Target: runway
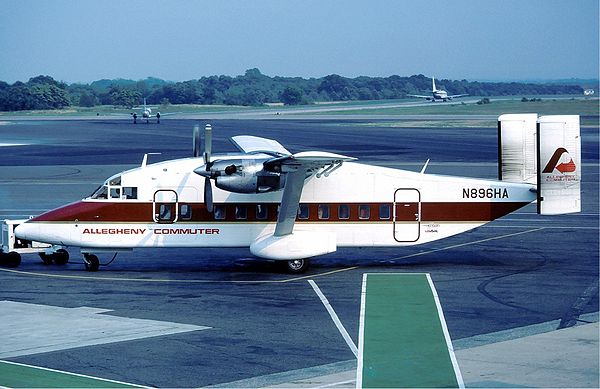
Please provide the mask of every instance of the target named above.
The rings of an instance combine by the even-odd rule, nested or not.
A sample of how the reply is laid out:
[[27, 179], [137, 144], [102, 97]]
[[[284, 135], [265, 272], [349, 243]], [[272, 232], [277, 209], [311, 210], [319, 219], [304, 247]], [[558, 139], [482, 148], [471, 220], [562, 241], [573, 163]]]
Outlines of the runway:
[[[40, 305], [55, 313], [46, 320], [29, 320], [26, 332], [5, 325], [0, 337], [14, 342], [0, 346], [0, 357], [6, 360], [148, 386], [191, 387], [263, 382], [272, 386], [276, 381], [252, 379], [320, 368], [331, 375], [349, 370], [355, 358], [308, 281], [312, 279], [326, 296], [356, 345], [358, 334], [361, 278], [364, 272], [429, 272], [436, 286], [453, 342], [465, 342], [487, 334], [516, 333], [522, 328], [552, 321], [558, 327], [570, 327], [582, 320], [591, 320], [598, 311], [598, 129], [582, 129], [583, 183], [583, 210], [581, 214], [549, 217], [536, 215], [532, 205], [474, 231], [430, 244], [399, 249], [346, 249], [315, 259], [307, 275], [292, 276], [279, 273], [270, 263], [252, 258], [247, 249], [201, 249], [143, 250], [119, 254], [114, 263], [95, 274], [86, 273], [75, 252], [66, 267], [44, 266], [36, 256], [26, 256], [18, 269], [0, 270], [1, 306], [19, 307], [34, 313]], [[107, 176], [140, 164], [144, 152], [163, 152], [151, 162], [191, 155], [191, 132], [196, 120], [165, 120], [160, 124], [132, 124], [125, 120], [16, 121], [0, 126], [2, 143], [20, 145], [0, 147], [0, 218], [26, 217], [89, 195]], [[226, 139], [240, 133], [277, 139], [291, 151], [320, 150], [358, 157], [360, 162], [418, 171], [429, 157], [428, 172], [492, 178], [496, 175], [496, 129], [391, 128], [363, 125], [371, 120], [212, 120], [215, 151], [235, 151]], [[109, 327], [134, 323], [187, 330], [148, 337], [119, 338]], [[105, 332], [104, 342], [91, 344], [74, 340], [68, 346], [69, 335], [83, 326]], [[21, 338], [43, 340], [16, 354]], [[47, 349], [44, 342], [64, 333], [59, 348]], [[113, 255], [108, 255], [100, 260], [107, 263]], [[12, 324], [24, 327], [23, 320]]]

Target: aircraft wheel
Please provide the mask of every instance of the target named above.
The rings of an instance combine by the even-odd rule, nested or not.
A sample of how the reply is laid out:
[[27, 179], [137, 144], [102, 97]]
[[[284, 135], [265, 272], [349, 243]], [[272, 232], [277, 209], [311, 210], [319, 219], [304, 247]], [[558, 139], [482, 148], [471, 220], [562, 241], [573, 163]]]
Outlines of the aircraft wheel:
[[51, 265], [53, 260], [53, 259], [52, 255], [49, 255], [45, 253], [41, 252], [39, 255], [44, 265]]
[[292, 260], [286, 261], [286, 269], [288, 273], [293, 274], [299, 274], [303, 273], [308, 269], [309, 265], [309, 260], [307, 259], [295, 259], [297, 260]]
[[0, 254], [2, 261], [1, 261], [4, 266], [11, 268], [15, 268], [19, 266], [21, 262], [21, 257], [19, 253], [13, 251], [6, 254]]
[[67, 251], [63, 249], [58, 249], [52, 256], [55, 263], [55, 264], [60, 265], [65, 265], [69, 260], [69, 255]]
[[98, 271], [100, 265], [99, 260], [97, 256], [92, 254], [86, 254], [84, 255], [85, 259], [85, 266], [86, 270], [90, 272], [94, 272]]

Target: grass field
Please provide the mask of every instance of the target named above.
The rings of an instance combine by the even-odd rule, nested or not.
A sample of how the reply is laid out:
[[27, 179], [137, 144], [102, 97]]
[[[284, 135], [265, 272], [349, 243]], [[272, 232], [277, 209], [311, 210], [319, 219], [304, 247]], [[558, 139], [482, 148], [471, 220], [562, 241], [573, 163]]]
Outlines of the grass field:
[[542, 101], [530, 102], [532, 101], [523, 102], [519, 99], [507, 100], [495, 100], [490, 97], [490, 103], [480, 105], [473, 103], [466, 104], [458, 101], [453, 104], [440, 104], [432, 103], [429, 105], [413, 107], [399, 107], [375, 109], [362, 109], [330, 112], [330, 114], [338, 114], [342, 115], [353, 114], [395, 115], [416, 114], [438, 114], [449, 115], [453, 114], [464, 115], [499, 115], [503, 113], [521, 113], [536, 112], [541, 115], [572, 114], [578, 114], [584, 116], [599, 116], [599, 99], [542, 99]]
[[[5, 116], [87, 116], [91, 115], [108, 116], [130, 116], [131, 113], [136, 112], [140, 118], [142, 109], [122, 108], [104, 105], [103, 106], [87, 107], [71, 107], [60, 110], [30, 110], [22, 111], [0, 112], [0, 117]], [[176, 113], [183, 114], [190, 114], [212, 112], [221, 112], [240, 111], [256, 109], [266, 109], [268, 107], [254, 107], [238, 106], [216, 105], [192, 105], [185, 104], [183, 105], [156, 106], [151, 106], [153, 114], [156, 112], [163, 114], [172, 114]]]
[[[495, 100], [491, 98], [489, 104], [481, 104], [457, 102], [453, 104], [441, 104], [433, 103], [429, 105], [413, 107], [400, 107], [373, 109], [362, 109], [326, 112], [319, 112], [314, 114], [331, 115], [371, 115], [375, 116], [380, 115], [392, 116], [397, 115], [457, 115], [490, 116], [490, 119], [475, 118], [471, 119], [462, 117], [455, 119], [442, 118], [444, 120], [435, 120], [435, 118], [419, 119], [405, 119], [394, 122], [387, 122], [383, 124], [391, 127], [487, 127], [496, 125], [496, 117], [506, 113], [537, 113], [541, 115], [581, 115], [581, 126], [599, 127], [599, 118], [600, 108], [598, 99], [564, 99], [549, 98], [534, 102], [528, 101], [523, 103], [520, 99], [502, 100]], [[382, 123], [377, 123], [379, 127]]]
[[[580, 115], [582, 126], [598, 126], [600, 110], [599, 99], [564, 96], [546, 96], [535, 102], [522, 102], [520, 97], [490, 97], [490, 104], [478, 104], [459, 100], [451, 104], [430, 103], [417, 106], [375, 107], [379, 105], [397, 105], [406, 103], [412, 100], [391, 100], [336, 102], [299, 106], [264, 106], [258, 107], [215, 105], [181, 105], [153, 106], [153, 113], [159, 111], [162, 115], [177, 114], [230, 113], [243, 112], [279, 111], [293, 114], [295, 110], [303, 110], [298, 114], [305, 115], [363, 115], [376, 117], [382, 115], [479, 115], [490, 116], [489, 119], [471, 119], [462, 117], [455, 120], [445, 118], [443, 125], [447, 127], [457, 127], [487, 125], [496, 123], [494, 118], [504, 113], [537, 113], [541, 115]], [[0, 118], [8, 116], [48, 116], [53, 117], [102, 116], [127, 117], [135, 110], [140, 117], [140, 109], [118, 108], [110, 106], [97, 106], [92, 108], [76, 107], [60, 110], [0, 112]], [[387, 123], [391, 126], [404, 127], [408, 126], [417, 127], [441, 124], [427, 117], [427, 120], [403, 120], [396, 123]]]

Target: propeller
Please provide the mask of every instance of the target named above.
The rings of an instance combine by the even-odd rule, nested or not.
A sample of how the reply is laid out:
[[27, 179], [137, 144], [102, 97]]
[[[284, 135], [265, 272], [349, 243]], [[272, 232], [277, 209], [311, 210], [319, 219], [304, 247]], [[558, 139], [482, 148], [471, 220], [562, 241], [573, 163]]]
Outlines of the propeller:
[[206, 176], [204, 184], [204, 201], [206, 205], [207, 209], [209, 213], [212, 213], [214, 209], [213, 206], [213, 202], [212, 185], [208, 176]]
[[199, 125], [195, 124], [193, 128], [193, 157], [200, 157], [200, 152], [201, 154], [200, 147], [200, 129]]
[[[204, 201], [207, 208], [208, 212], [212, 213], [214, 208], [213, 205], [213, 200], [212, 185], [210, 179], [212, 175], [210, 169], [212, 165], [210, 160], [212, 148], [212, 127], [210, 124], [206, 124], [205, 128], [204, 145], [205, 149], [203, 154], [205, 163], [205, 170], [202, 175], [205, 177], [204, 188]], [[199, 143], [199, 127], [197, 124], [194, 129], [195, 139], [195, 146]], [[195, 147], [194, 153], [199, 153], [199, 147], [196, 149]], [[196, 138], [196, 133], [198, 135]]]

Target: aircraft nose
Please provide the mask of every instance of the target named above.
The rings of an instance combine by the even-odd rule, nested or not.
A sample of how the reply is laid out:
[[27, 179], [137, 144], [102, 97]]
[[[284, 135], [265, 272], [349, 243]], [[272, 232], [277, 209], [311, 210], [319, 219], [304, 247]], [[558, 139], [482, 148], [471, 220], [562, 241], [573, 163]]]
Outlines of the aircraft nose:
[[30, 223], [25, 222], [15, 227], [15, 236], [20, 239], [31, 240], [36, 240], [36, 235], [38, 235], [39, 230], [39, 226], [33, 225]]

